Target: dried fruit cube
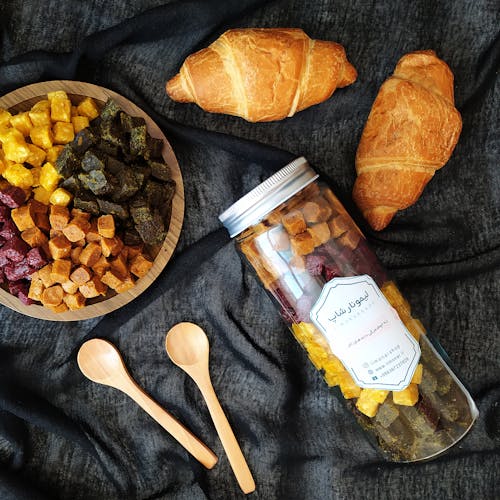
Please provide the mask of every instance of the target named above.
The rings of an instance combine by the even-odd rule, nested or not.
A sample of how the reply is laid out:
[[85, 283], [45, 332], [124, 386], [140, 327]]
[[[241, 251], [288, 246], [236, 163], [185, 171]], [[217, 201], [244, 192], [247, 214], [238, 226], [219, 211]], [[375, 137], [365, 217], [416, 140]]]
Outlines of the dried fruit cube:
[[88, 117], [91, 120], [99, 116], [99, 111], [95, 102], [91, 97], [86, 97], [77, 107], [78, 112], [80, 115]]
[[45, 150], [47, 150], [53, 146], [53, 137], [52, 130], [50, 125], [40, 125], [32, 128], [30, 132], [30, 137], [33, 144], [40, 147]]
[[22, 239], [32, 248], [38, 247], [48, 242], [48, 237], [37, 227], [30, 227], [30, 228], [23, 230], [21, 234]]
[[413, 384], [420, 384], [422, 380], [423, 368], [423, 366], [420, 362], [415, 369], [411, 382]]
[[70, 280], [67, 281], [61, 284], [62, 287], [66, 294], [74, 294], [79, 291], [78, 290], [79, 285], [76, 283]]
[[33, 127], [33, 124], [28, 113], [29, 112], [20, 112], [10, 118], [10, 124], [16, 129], [20, 131], [23, 135], [25, 137], [29, 136], [30, 131]]
[[43, 99], [38, 101], [32, 106], [31, 110], [33, 111], [44, 110], [50, 110], [50, 101], [47, 99]]
[[116, 288], [116, 292], [118, 293], [122, 293], [127, 291], [134, 287], [135, 285], [134, 279], [132, 278], [130, 274], [123, 280], [122, 284], [118, 285]]
[[330, 220], [328, 223], [330, 230], [332, 238], [337, 238], [349, 230], [350, 226], [349, 222], [347, 218], [341, 215], [339, 215]]
[[86, 232], [90, 229], [91, 225], [87, 219], [82, 217], [74, 217], [62, 230], [63, 233], [70, 242], [76, 242], [85, 238]]
[[33, 191], [33, 193], [34, 199], [40, 202], [45, 204], [49, 204], [50, 202], [50, 197], [52, 193], [41, 186], [37, 186]]
[[111, 270], [106, 271], [103, 275], [101, 279], [102, 282], [114, 290], [120, 286], [123, 282], [123, 276], [115, 270], [111, 269]]
[[62, 206], [66, 206], [71, 202], [72, 196], [69, 192], [62, 188], [57, 188], [51, 195], [49, 199], [50, 203], [55, 205]]
[[92, 275], [91, 271], [88, 267], [84, 265], [80, 265], [71, 272], [70, 276], [70, 280], [79, 285], [83, 284], [87, 282], [91, 279]]
[[44, 287], [49, 287], [53, 285], [54, 283], [51, 277], [51, 271], [52, 265], [53, 264], [49, 263], [37, 271], [36, 275], [43, 283]]
[[96, 264], [100, 257], [102, 252], [101, 247], [98, 243], [90, 242], [83, 249], [80, 255], [79, 259], [82, 264], [86, 266], [91, 267]]
[[347, 248], [354, 250], [357, 246], [361, 238], [361, 234], [356, 230], [349, 230], [343, 234], [337, 239], [338, 243]]
[[357, 386], [348, 372], [343, 372], [340, 376], [339, 386], [344, 398], [349, 399], [354, 398], [359, 396], [361, 392], [361, 387]]
[[32, 228], [36, 226], [33, 216], [34, 213], [29, 205], [23, 205], [23, 206], [16, 208], [11, 211], [11, 216], [19, 231], [23, 231], [29, 228]]
[[102, 236], [106, 238], [113, 238], [115, 235], [115, 226], [114, 219], [112, 215], [108, 214], [109, 215], [103, 215], [98, 218], [97, 223], [98, 233]]
[[297, 255], [306, 255], [313, 252], [315, 247], [313, 238], [309, 232], [306, 231], [296, 235], [291, 238], [291, 247], [293, 252]]
[[70, 218], [69, 208], [55, 205], [50, 205], [50, 213], [49, 218], [51, 227], [57, 230], [63, 230], [69, 222]]
[[153, 265], [153, 262], [152, 262], [142, 254], [139, 254], [131, 260], [130, 271], [131, 273], [140, 278], [144, 277], [149, 271]]
[[106, 237], [101, 238], [101, 244], [102, 254], [106, 257], [112, 256], [116, 256], [122, 251], [123, 247], [123, 242], [116, 236], [112, 238], [104, 238]]
[[10, 185], [0, 190], [0, 202], [9, 207], [10, 208], [14, 208], [18, 207], [23, 204], [26, 198], [26, 194], [23, 189], [18, 187]]
[[93, 276], [89, 281], [79, 286], [79, 290], [82, 295], [87, 298], [92, 298], [96, 297], [100, 295], [106, 295], [107, 287], [97, 276]]
[[364, 414], [369, 417], [373, 417], [377, 414], [378, 406], [379, 408], [379, 403], [372, 399], [368, 397], [364, 394], [365, 389], [363, 389], [359, 397], [356, 402], [356, 406], [360, 412]]
[[16, 129], [11, 128], [6, 131], [5, 135], [1, 137], [2, 147], [6, 160], [21, 164], [26, 161], [30, 153], [28, 146], [22, 133]]
[[64, 294], [63, 288], [59, 285], [54, 285], [47, 288], [42, 292], [41, 301], [43, 305], [48, 306], [58, 306], [62, 302]]
[[50, 110], [48, 109], [33, 109], [28, 112], [29, 116], [33, 125], [36, 126], [51, 125]]
[[56, 259], [52, 264], [51, 274], [51, 278], [55, 283], [59, 283], [61, 284], [67, 281], [69, 278], [70, 273], [72, 264], [70, 260], [64, 259]]
[[26, 256], [26, 261], [31, 267], [35, 269], [39, 269], [47, 264], [47, 259], [44, 251], [40, 247], [36, 247], [29, 250]]
[[47, 154], [46, 159], [47, 161], [52, 163], [55, 164], [59, 155], [63, 149], [65, 147], [61, 145], [55, 145], [53, 146], [47, 150]]
[[4, 109], [0, 109], [0, 127], [6, 126], [10, 123], [10, 119], [12, 116], [10, 112]]
[[32, 144], [27, 144], [28, 150], [29, 148], [30, 153], [25, 162], [28, 163], [34, 167], [40, 167], [45, 159], [46, 157], [46, 152], [42, 149]]
[[72, 123], [68, 123], [59, 121], [53, 125], [53, 129], [54, 143], [59, 144], [66, 144], [74, 140], [75, 135], [74, 130]]
[[43, 281], [39, 278], [32, 278], [28, 294], [28, 297], [33, 300], [40, 301], [41, 301], [41, 297], [44, 289]]
[[413, 406], [417, 403], [419, 395], [418, 388], [416, 384], [412, 383], [403, 390], [401, 391], [393, 391], [393, 400], [395, 404], [407, 406]]
[[85, 116], [74, 116], [70, 119], [74, 129], [74, 133], [77, 134], [82, 130], [88, 127], [89, 125], [89, 118]]
[[310, 223], [326, 222], [333, 212], [327, 201], [323, 197], [319, 196], [314, 199], [314, 201], [306, 202], [302, 208], [305, 220]]
[[55, 93], [51, 96], [49, 95], [51, 118], [52, 122], [71, 122], [71, 103], [67, 96], [65, 95]]
[[312, 237], [315, 246], [319, 246], [325, 243], [329, 240], [330, 236], [330, 230], [328, 225], [325, 221], [320, 223], [314, 224], [308, 227], [307, 230]]
[[66, 294], [63, 298], [64, 303], [65, 303], [70, 310], [77, 310], [83, 308], [85, 305], [86, 298], [78, 291], [74, 292], [76, 293], [70, 294]]
[[282, 218], [282, 223], [286, 230], [290, 235], [296, 235], [305, 231], [306, 231], [306, 222], [301, 211], [297, 210], [293, 210], [285, 214]]
[[71, 242], [62, 234], [61, 234], [54, 237], [49, 240], [49, 250], [50, 254], [54, 260], [57, 259], [67, 258], [70, 257], [71, 249]]
[[31, 170], [18, 163], [15, 163], [7, 167], [3, 174], [3, 176], [11, 185], [19, 187], [23, 189], [27, 189], [31, 187], [34, 181], [33, 176]]

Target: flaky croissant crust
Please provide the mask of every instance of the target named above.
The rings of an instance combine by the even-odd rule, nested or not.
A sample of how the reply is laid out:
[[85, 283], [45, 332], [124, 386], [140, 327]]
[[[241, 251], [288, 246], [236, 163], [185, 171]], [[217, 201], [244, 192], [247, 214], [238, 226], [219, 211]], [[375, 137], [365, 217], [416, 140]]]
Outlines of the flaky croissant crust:
[[398, 63], [392, 76], [383, 83], [376, 98], [361, 137], [356, 156], [356, 170], [358, 175], [352, 196], [369, 223], [376, 231], [385, 228], [397, 211], [408, 207], [416, 202], [435, 171], [445, 165], [452, 153], [461, 132], [461, 116], [454, 106], [453, 85], [453, 75], [446, 63], [438, 58], [433, 51], [419, 51], [404, 55]]
[[280, 120], [312, 105], [317, 104], [329, 98], [337, 87], [344, 87], [354, 82], [357, 76], [355, 68], [347, 61], [344, 48], [335, 42], [312, 40], [301, 29], [289, 28], [251, 28], [228, 30], [208, 47], [188, 56], [178, 74], [167, 83], [166, 90], [172, 99], [182, 102], [195, 102], [205, 111], [235, 115], [252, 122]]

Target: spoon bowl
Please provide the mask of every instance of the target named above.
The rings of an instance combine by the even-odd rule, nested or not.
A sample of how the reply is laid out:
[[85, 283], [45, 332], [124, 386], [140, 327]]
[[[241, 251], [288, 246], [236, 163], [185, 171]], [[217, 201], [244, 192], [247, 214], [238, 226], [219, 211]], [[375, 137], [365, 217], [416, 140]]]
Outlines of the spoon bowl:
[[116, 347], [111, 343], [103, 339], [92, 339], [85, 342], [81, 347], [77, 356], [77, 360], [79, 368], [86, 377], [94, 382], [115, 387], [116, 379], [117, 375], [127, 371], [120, 353]]
[[208, 339], [205, 333], [199, 326], [192, 323], [183, 322], [176, 325], [170, 329], [166, 338], [166, 349], [171, 360], [178, 366], [190, 366], [201, 362], [208, 363], [209, 345]]

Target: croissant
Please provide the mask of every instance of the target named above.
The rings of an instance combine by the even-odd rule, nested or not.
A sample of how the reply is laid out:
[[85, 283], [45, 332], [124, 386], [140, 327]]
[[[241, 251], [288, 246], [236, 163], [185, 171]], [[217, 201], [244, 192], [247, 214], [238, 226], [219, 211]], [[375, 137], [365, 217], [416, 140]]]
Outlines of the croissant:
[[398, 210], [406, 209], [417, 201], [426, 185], [437, 170], [444, 166], [450, 157], [457, 143], [462, 127], [461, 117], [454, 105], [453, 75], [447, 64], [436, 56], [435, 51], [428, 50], [409, 53], [402, 57], [395, 68], [394, 74], [383, 83], [373, 105], [361, 137], [356, 156], [357, 177], [353, 190], [353, 198], [371, 227], [377, 231], [386, 227]]
[[283, 29], [279, 28], [259, 29], [230, 29], [209, 46], [187, 57], [177, 75], [167, 82], [166, 89], [169, 96], [175, 101], [196, 103], [205, 111], [235, 115], [252, 122], [260, 122], [278, 120], [292, 116], [297, 112], [328, 99], [337, 87], [344, 87], [354, 82], [357, 76], [356, 70], [347, 60], [344, 48], [338, 43], [311, 39], [300, 29]]

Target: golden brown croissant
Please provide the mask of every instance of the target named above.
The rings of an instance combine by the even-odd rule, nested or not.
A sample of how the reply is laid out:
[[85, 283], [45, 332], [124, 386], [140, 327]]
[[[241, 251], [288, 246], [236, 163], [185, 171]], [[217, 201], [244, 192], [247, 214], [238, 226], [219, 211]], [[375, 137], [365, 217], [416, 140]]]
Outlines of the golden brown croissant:
[[435, 171], [445, 165], [451, 155], [460, 135], [462, 124], [460, 114], [454, 106], [453, 75], [446, 63], [438, 58], [433, 50], [408, 53], [400, 59], [392, 76], [383, 83], [373, 105], [361, 137], [356, 156], [356, 169], [358, 176], [354, 186], [353, 197], [369, 224], [377, 231], [387, 226], [397, 211], [408, 207], [416, 202]]
[[172, 99], [182, 102], [195, 102], [205, 111], [235, 115], [252, 122], [280, 120], [308, 107], [328, 99], [337, 87], [344, 87], [354, 82], [357, 76], [356, 70], [347, 60], [344, 48], [335, 42], [312, 40], [300, 29], [283, 29], [279, 28], [259, 29], [250, 28], [228, 30], [208, 47], [189, 56], [182, 65], [180, 72], [167, 83], [166, 90]]

